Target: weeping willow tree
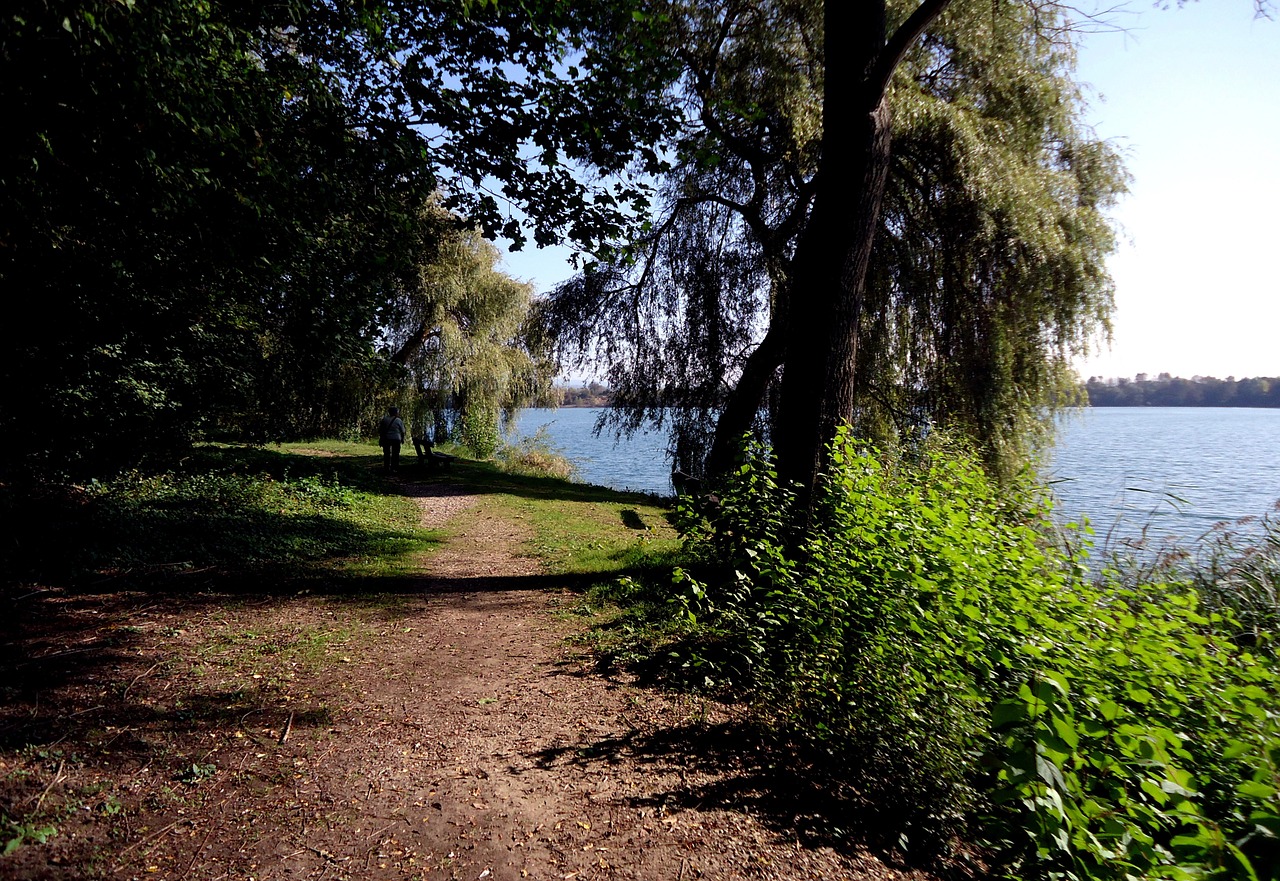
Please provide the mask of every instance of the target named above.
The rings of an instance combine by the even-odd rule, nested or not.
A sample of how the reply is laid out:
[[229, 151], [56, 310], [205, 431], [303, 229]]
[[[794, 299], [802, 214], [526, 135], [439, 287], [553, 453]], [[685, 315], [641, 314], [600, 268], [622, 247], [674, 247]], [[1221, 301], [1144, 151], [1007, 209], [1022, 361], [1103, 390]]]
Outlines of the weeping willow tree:
[[[973, 439], [996, 472], [1013, 468], [1044, 433], [1045, 413], [1063, 389], [1071, 356], [1108, 331], [1113, 291], [1103, 263], [1115, 242], [1104, 212], [1125, 186], [1119, 158], [1081, 121], [1085, 105], [1073, 78], [1074, 50], [1068, 23], [1056, 6], [999, 0], [993, 3], [958, 3], [931, 20], [903, 51], [886, 87], [891, 146], [860, 306], [853, 319], [852, 423], [862, 435], [890, 443], [927, 425], [946, 426]], [[617, 405], [608, 418], [623, 433], [644, 425], [669, 429], [676, 464], [690, 470], [723, 470], [743, 432], [783, 435], [787, 416], [777, 408], [784, 375], [822, 377], [797, 365], [831, 340], [831, 319], [814, 309], [813, 239], [830, 238], [831, 182], [846, 156], [831, 153], [830, 125], [846, 126], [836, 111], [826, 58], [849, 47], [827, 38], [823, 4], [814, 0], [697, 1], [672, 5], [673, 46], [685, 65], [680, 89], [691, 121], [662, 192], [663, 218], [624, 260], [597, 267], [560, 287], [547, 307], [566, 359], [604, 360]], [[893, 2], [881, 27], [898, 36], [928, 4]], [[828, 213], [819, 217], [814, 207], [825, 194]]]
[[1081, 119], [1084, 105], [1073, 77], [1074, 52], [1066, 22], [1054, 9], [1009, 3], [987, 6], [954, 4], [908, 57], [891, 93], [894, 109], [892, 165], [873, 257], [859, 337], [858, 407], [866, 433], [890, 437], [926, 422], [949, 427], [975, 440], [997, 471], [1022, 463], [1029, 449], [1047, 437], [1053, 404], [1077, 402], [1070, 359], [1109, 332], [1114, 293], [1104, 260], [1115, 248], [1115, 234], [1105, 212], [1124, 190], [1126, 176], [1116, 151], [1096, 138]]
[[424, 227], [438, 232], [420, 241], [420, 258], [414, 272], [404, 279], [387, 322], [387, 348], [390, 363], [402, 368], [408, 381], [410, 425], [416, 435], [431, 430], [440, 441], [454, 429], [460, 441], [484, 458], [496, 450], [502, 421], [510, 419], [518, 408], [550, 398], [553, 365], [537, 346], [529, 324], [533, 286], [514, 279], [499, 270], [500, 251], [476, 229], [462, 225], [433, 203], [424, 210]]

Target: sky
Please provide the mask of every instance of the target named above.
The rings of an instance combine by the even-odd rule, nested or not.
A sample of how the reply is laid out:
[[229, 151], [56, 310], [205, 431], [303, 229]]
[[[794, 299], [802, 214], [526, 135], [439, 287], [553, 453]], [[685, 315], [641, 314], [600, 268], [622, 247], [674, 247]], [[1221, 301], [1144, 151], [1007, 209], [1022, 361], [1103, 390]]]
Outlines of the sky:
[[[1117, 287], [1113, 340], [1075, 363], [1081, 377], [1132, 377], [1140, 373], [1219, 377], [1280, 376], [1280, 21], [1255, 20], [1251, 0], [1202, 0], [1162, 11], [1146, 0], [1135, 0], [1110, 19], [1119, 29], [1087, 35], [1079, 53], [1078, 79], [1086, 86], [1090, 124], [1123, 153], [1132, 178], [1130, 192], [1113, 211], [1122, 243], [1108, 264]], [[545, 292], [572, 274], [564, 248], [506, 254], [506, 271]]]
[[1078, 76], [1095, 90], [1090, 113], [1095, 130], [1123, 150], [1132, 178], [1130, 193], [1113, 212], [1122, 229], [1122, 246], [1108, 264], [1116, 285], [1115, 333], [1112, 347], [1076, 364], [1082, 377], [1170, 373], [1176, 376], [1280, 376], [1280, 77], [1280, 21], [1255, 20], [1249, 0], [1201, 0], [1179, 9], [1157, 10], [1144, 1], [1118, 20], [1126, 32], [1089, 35], [1080, 53]]

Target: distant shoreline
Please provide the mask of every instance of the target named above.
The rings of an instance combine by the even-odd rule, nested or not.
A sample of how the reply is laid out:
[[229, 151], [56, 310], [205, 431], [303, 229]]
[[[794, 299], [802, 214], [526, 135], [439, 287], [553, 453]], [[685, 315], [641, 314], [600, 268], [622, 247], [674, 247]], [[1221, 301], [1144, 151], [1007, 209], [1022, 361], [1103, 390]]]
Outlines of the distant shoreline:
[[1237, 380], [1234, 376], [1221, 379], [1210, 376], [1196, 376], [1189, 379], [1163, 374], [1153, 378], [1146, 374], [1140, 374], [1132, 379], [1091, 377], [1084, 385], [1090, 407], [1218, 407], [1260, 409], [1280, 409], [1280, 377], [1252, 377]]

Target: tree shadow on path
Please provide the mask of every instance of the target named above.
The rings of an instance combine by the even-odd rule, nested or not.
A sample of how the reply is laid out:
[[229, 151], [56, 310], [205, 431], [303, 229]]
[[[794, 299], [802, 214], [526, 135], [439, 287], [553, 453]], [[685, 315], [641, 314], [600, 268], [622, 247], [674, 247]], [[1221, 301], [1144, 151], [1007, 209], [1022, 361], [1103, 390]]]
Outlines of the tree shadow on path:
[[542, 750], [536, 757], [541, 768], [568, 764], [606, 774], [608, 767], [625, 761], [652, 769], [651, 779], [674, 785], [656, 786], [652, 791], [627, 799], [632, 808], [649, 808], [662, 815], [671, 811], [723, 811], [752, 816], [779, 837], [810, 849], [828, 848], [849, 855], [870, 849], [886, 864], [908, 873], [922, 869], [927, 872], [966, 876], [971, 873], [956, 865], [945, 865], [936, 851], [905, 852], [902, 820], [880, 806], [866, 801], [852, 786], [835, 783], [842, 775], [833, 773], [824, 757], [776, 737], [762, 727], [742, 720], [722, 722], [696, 722], [654, 730], [634, 729], [625, 735], [601, 738], [585, 744]]

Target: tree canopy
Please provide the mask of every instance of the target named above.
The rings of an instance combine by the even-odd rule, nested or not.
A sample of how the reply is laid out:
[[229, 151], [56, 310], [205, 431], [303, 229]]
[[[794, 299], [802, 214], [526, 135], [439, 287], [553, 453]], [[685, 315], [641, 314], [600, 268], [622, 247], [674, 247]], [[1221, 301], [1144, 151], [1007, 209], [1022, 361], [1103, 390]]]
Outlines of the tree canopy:
[[[401, 286], [390, 310], [385, 339], [390, 363], [408, 371], [411, 427], [418, 433], [433, 429], [438, 438], [449, 429], [449, 415], [454, 415], [462, 440], [479, 453], [490, 453], [497, 440], [499, 415], [533, 403], [551, 401], [553, 370], [529, 324], [534, 288], [499, 271], [500, 251], [476, 229], [455, 224], [445, 232], [422, 242], [424, 252], [414, 275]], [[450, 224], [451, 216], [435, 205], [426, 207], [429, 228]]]
[[537, 319], [570, 353], [607, 359], [619, 430], [670, 422], [678, 465], [719, 470], [749, 428], [776, 440], [787, 477], [811, 484], [821, 444], [845, 421], [881, 441], [939, 423], [974, 438], [994, 468], [1016, 462], [1044, 404], [1060, 392], [1067, 357], [1106, 327], [1111, 295], [1102, 260], [1113, 244], [1104, 211], [1125, 183], [1115, 154], [1083, 125], [1066, 11], [1051, 2], [876, 2], [849, 9], [817, 0], [605, 0], [588, 4], [394, 0], [207, 0], [20, 0], [0, 17], [0, 106], [14, 133], [0, 156], [0, 284], [43, 316], [38, 327], [8, 323], [1, 357], [3, 461], [33, 465], [61, 460], [42, 414], [58, 413], [58, 431], [93, 468], [219, 425], [272, 436], [345, 432], [369, 402], [368, 387], [396, 374], [387, 334], [408, 333], [406, 293], [419, 284], [424, 254], [445, 245], [455, 226], [426, 210], [432, 199], [488, 236], [571, 243], [604, 259], [558, 293]]
[[[421, 243], [439, 231], [423, 224], [426, 201], [441, 191], [448, 207], [485, 231], [523, 238], [515, 210], [523, 209], [538, 242], [566, 239], [585, 247], [618, 232], [647, 206], [644, 187], [628, 174], [658, 171], [660, 158], [631, 146], [654, 142], [674, 111], [618, 113], [614, 125], [603, 125], [612, 102], [637, 107], [662, 66], [641, 52], [649, 25], [630, 16], [628, 4], [401, 2], [187, 0], [21, 0], [0, 14], [0, 108], [10, 132], [0, 159], [0, 285], [39, 322], [6, 322], [0, 354], [0, 430], [5, 464], [38, 467], [82, 460], [88, 471], [126, 462], [143, 449], [173, 445], [215, 424], [276, 437], [349, 431], [353, 413], [368, 402], [354, 391], [387, 373], [374, 348], [399, 307], [395, 298], [420, 267]], [[624, 27], [639, 38], [631, 51], [609, 36]], [[609, 179], [585, 179], [573, 169], [588, 162]]]
[[[958, 4], [933, 20], [903, 52], [887, 83], [891, 147], [855, 326], [852, 420], [860, 433], [884, 442], [932, 424], [952, 427], [984, 448], [989, 465], [1000, 467], [1019, 460], [1044, 405], [1063, 390], [1068, 357], [1107, 328], [1112, 292], [1103, 261], [1115, 242], [1104, 211], [1125, 186], [1119, 158], [1085, 126], [1064, 14], [1052, 6]], [[781, 400], [784, 377], [803, 348], [822, 349], [832, 315], [812, 311], [818, 284], [804, 265], [832, 219], [815, 208], [841, 166], [856, 161], [823, 140], [863, 98], [831, 90], [828, 58], [849, 48], [831, 40], [823, 3], [767, 0], [750, 3], [697, 2], [670, 4], [683, 70], [678, 93], [691, 109], [674, 170], [664, 180], [661, 221], [636, 249], [636, 263], [618, 261], [579, 276], [558, 290], [551, 309], [573, 354], [605, 357], [615, 395], [615, 422], [623, 431], [671, 420], [678, 465], [697, 470], [709, 454], [713, 471], [726, 465], [731, 446], [750, 428], [777, 436], [788, 418]], [[889, 4], [878, 58], [925, 5]], [[863, 209], [849, 201], [833, 209], [849, 215]], [[806, 383], [821, 386], [824, 377], [809, 373]]]

